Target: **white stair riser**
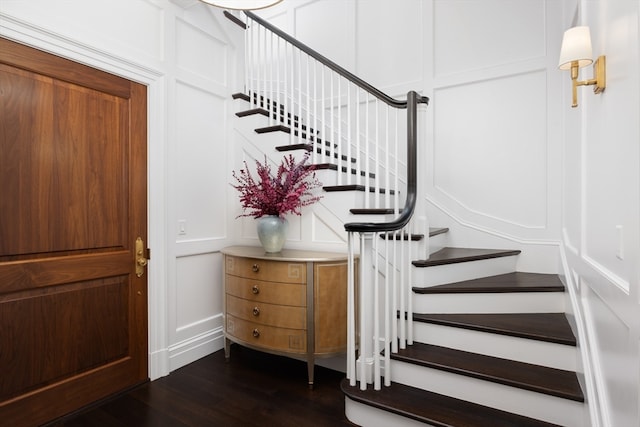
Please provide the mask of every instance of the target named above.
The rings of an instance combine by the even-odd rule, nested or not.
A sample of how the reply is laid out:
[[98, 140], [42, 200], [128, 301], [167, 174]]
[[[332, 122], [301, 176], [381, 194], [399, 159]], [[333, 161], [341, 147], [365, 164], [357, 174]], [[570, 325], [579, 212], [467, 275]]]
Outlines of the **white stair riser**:
[[479, 404], [569, 427], [581, 427], [583, 404], [570, 400], [478, 379], [398, 361], [392, 361], [392, 381]]
[[442, 249], [447, 246], [447, 240], [448, 242], [447, 233], [442, 233], [429, 238], [429, 254], [432, 254]]
[[430, 344], [507, 359], [565, 370], [576, 371], [577, 367], [576, 360], [576, 349], [572, 346], [491, 333], [420, 322], [414, 322], [414, 341]]
[[[340, 218], [344, 218], [345, 222], [364, 222], [365, 216], [351, 214], [349, 209], [356, 208], [361, 208], [365, 207], [365, 193], [361, 191], [338, 191], [334, 192], [322, 192], [323, 197], [322, 201]], [[368, 218], [375, 222], [383, 221], [384, 217], [380, 215], [367, 215]], [[369, 194], [369, 208], [376, 208], [373, 194]], [[384, 203], [385, 199], [381, 198], [381, 207], [386, 207]]]
[[516, 265], [516, 256], [508, 256], [483, 260], [428, 267], [414, 267], [412, 273], [415, 285], [420, 286], [430, 286], [475, 279], [482, 277], [492, 276], [514, 272]]
[[345, 396], [345, 414], [348, 420], [359, 426], [366, 427], [431, 427], [431, 425], [424, 423], [399, 415], [383, 410], [355, 401]]
[[565, 312], [564, 294], [553, 292], [528, 292], [524, 293], [493, 293], [471, 294], [413, 294], [414, 312], [419, 313], [561, 313]]

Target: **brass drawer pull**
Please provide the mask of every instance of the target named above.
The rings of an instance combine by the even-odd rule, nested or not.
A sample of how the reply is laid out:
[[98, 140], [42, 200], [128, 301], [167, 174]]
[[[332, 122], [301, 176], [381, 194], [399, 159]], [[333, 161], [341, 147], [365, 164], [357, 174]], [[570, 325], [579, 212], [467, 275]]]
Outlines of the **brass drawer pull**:
[[253, 315], [255, 316], [259, 316], [260, 312], [259, 306], [258, 308], [257, 306], [253, 308]]
[[260, 290], [258, 286], [259, 285], [254, 285], [252, 288], [252, 293], [257, 295], [258, 293], [259, 295]]
[[257, 273], [258, 271], [259, 273], [260, 268], [258, 264], [253, 264], [252, 267], [252, 271]]
[[252, 333], [255, 338], [258, 338], [260, 336], [260, 332], [257, 328], [255, 329], [254, 329]]

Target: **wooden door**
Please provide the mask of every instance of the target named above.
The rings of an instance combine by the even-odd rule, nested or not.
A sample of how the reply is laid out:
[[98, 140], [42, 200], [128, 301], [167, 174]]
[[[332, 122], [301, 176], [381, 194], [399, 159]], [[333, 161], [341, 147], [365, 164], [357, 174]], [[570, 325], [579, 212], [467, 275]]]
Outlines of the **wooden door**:
[[146, 241], [146, 88], [139, 84], [0, 38], [0, 424], [15, 426], [37, 425], [75, 410], [89, 403], [147, 380], [147, 291], [146, 274], [136, 277], [134, 241], [139, 237]]

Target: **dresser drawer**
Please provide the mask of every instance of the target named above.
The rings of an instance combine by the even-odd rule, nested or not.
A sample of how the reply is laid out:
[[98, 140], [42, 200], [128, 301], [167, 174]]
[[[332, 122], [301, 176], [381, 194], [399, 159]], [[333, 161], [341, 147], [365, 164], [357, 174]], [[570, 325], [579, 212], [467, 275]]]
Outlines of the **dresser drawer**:
[[274, 261], [225, 255], [225, 270], [226, 274], [247, 278], [265, 281], [306, 284], [306, 263]]
[[226, 320], [226, 332], [229, 337], [243, 342], [249, 345], [276, 351], [280, 351], [305, 354], [307, 350], [306, 331], [304, 330], [281, 328], [263, 325], [255, 322], [247, 321], [228, 314]]
[[257, 302], [263, 302], [302, 307], [306, 306], [306, 285], [298, 284], [279, 283], [243, 278], [227, 274], [225, 277], [225, 284], [226, 294]]
[[226, 302], [226, 311], [229, 315], [259, 324], [294, 329], [306, 329], [306, 311], [305, 307], [285, 306], [252, 301], [227, 295]]

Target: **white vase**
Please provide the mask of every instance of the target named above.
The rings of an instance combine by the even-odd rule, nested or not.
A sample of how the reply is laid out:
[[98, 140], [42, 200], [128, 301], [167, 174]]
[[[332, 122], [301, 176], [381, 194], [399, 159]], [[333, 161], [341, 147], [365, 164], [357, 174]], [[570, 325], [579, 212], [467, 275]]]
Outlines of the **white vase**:
[[287, 220], [276, 215], [266, 215], [257, 219], [257, 235], [266, 253], [276, 253], [281, 251], [286, 239], [286, 233], [288, 224]]

